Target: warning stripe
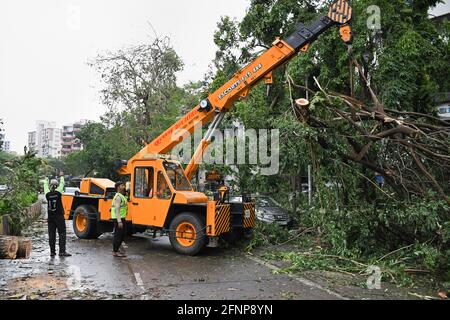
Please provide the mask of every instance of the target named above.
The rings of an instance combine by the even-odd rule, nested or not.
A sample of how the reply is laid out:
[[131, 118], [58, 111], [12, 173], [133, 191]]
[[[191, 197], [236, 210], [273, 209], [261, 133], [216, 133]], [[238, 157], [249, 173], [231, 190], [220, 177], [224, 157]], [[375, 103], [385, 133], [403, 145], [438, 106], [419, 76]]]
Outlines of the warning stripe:
[[215, 222], [215, 234], [218, 235], [222, 233], [228, 232], [230, 229], [231, 216], [231, 212], [230, 205], [224, 204], [226, 205], [220, 205], [216, 207]]
[[351, 17], [352, 9], [349, 4], [347, 0], [340, 0], [336, 2], [330, 7], [330, 9], [328, 15], [329, 18], [334, 21], [341, 24], [347, 23], [349, 21]]
[[[253, 228], [255, 224], [256, 218], [255, 207], [254, 203], [245, 203], [244, 206], [243, 227], [246, 228]], [[249, 218], [245, 218], [245, 214], [248, 209], [250, 212], [250, 216]]]

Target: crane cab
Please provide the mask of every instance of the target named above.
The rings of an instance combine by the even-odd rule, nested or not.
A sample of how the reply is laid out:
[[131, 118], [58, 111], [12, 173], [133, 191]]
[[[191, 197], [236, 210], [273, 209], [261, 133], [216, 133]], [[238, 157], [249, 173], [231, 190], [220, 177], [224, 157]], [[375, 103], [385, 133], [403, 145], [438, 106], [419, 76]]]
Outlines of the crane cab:
[[[205, 194], [194, 190], [186, 176], [181, 164], [177, 161], [161, 156], [147, 156], [140, 159], [136, 159], [129, 162], [121, 170], [123, 180], [127, 181], [128, 189], [128, 213], [126, 219], [130, 233], [137, 231], [153, 230], [169, 236], [170, 242], [176, 251], [183, 254], [194, 255], [200, 252], [206, 245], [217, 246], [219, 236], [226, 235], [237, 229], [243, 229], [252, 230], [256, 217], [253, 203], [246, 203], [239, 207], [222, 201], [209, 200]], [[112, 231], [112, 223], [110, 211], [115, 193], [113, 180], [88, 178], [82, 181], [79, 195], [63, 195], [63, 204], [66, 214], [66, 219], [72, 219], [75, 233], [79, 238], [87, 239], [96, 238], [103, 233]]]

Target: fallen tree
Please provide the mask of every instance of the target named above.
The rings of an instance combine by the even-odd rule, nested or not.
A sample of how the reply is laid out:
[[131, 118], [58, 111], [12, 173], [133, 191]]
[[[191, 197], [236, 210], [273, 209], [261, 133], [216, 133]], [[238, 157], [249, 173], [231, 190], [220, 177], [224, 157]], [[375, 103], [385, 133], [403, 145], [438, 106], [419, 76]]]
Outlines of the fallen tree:
[[[357, 68], [371, 97], [370, 103], [361, 101], [344, 94], [325, 90], [315, 78], [318, 92], [295, 83], [289, 78], [290, 85], [307, 90], [311, 93], [317, 94], [312, 102], [316, 110], [324, 107], [331, 113], [325, 114], [319, 111], [317, 115], [306, 106], [297, 105], [293, 108], [296, 118], [303, 123], [325, 134], [319, 134], [318, 141], [322, 148], [338, 150], [341, 161], [358, 164], [369, 170], [382, 175], [393, 190], [402, 198], [414, 195], [422, 197], [426, 195], [430, 189], [434, 190], [438, 196], [450, 205], [449, 191], [450, 169], [450, 122], [440, 119], [432, 114], [395, 110], [387, 108], [382, 104], [365, 77], [359, 63], [353, 58], [353, 63]], [[346, 152], [336, 147], [329, 141], [330, 133], [333, 138], [337, 136], [342, 137], [337, 141], [344, 143], [351, 152]]]

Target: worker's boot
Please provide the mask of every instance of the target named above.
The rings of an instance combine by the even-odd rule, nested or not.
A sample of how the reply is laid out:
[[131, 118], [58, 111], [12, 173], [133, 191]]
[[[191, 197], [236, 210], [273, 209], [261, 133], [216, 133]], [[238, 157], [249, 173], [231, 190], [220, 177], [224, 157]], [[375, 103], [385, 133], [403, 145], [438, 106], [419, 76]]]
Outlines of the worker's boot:
[[126, 257], [126, 254], [119, 251], [120, 252], [113, 252], [113, 256], [115, 257], [124, 258]]
[[62, 257], [68, 257], [72, 256], [72, 255], [66, 252], [59, 253], [59, 256]]

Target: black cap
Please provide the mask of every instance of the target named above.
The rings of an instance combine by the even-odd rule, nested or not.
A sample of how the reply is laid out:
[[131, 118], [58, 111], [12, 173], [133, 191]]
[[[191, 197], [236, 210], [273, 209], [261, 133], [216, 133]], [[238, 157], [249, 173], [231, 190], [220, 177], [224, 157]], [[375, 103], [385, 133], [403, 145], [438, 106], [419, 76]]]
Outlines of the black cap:
[[125, 182], [121, 181], [117, 182], [116, 181], [115, 186], [116, 191], [120, 185], [125, 185]]

